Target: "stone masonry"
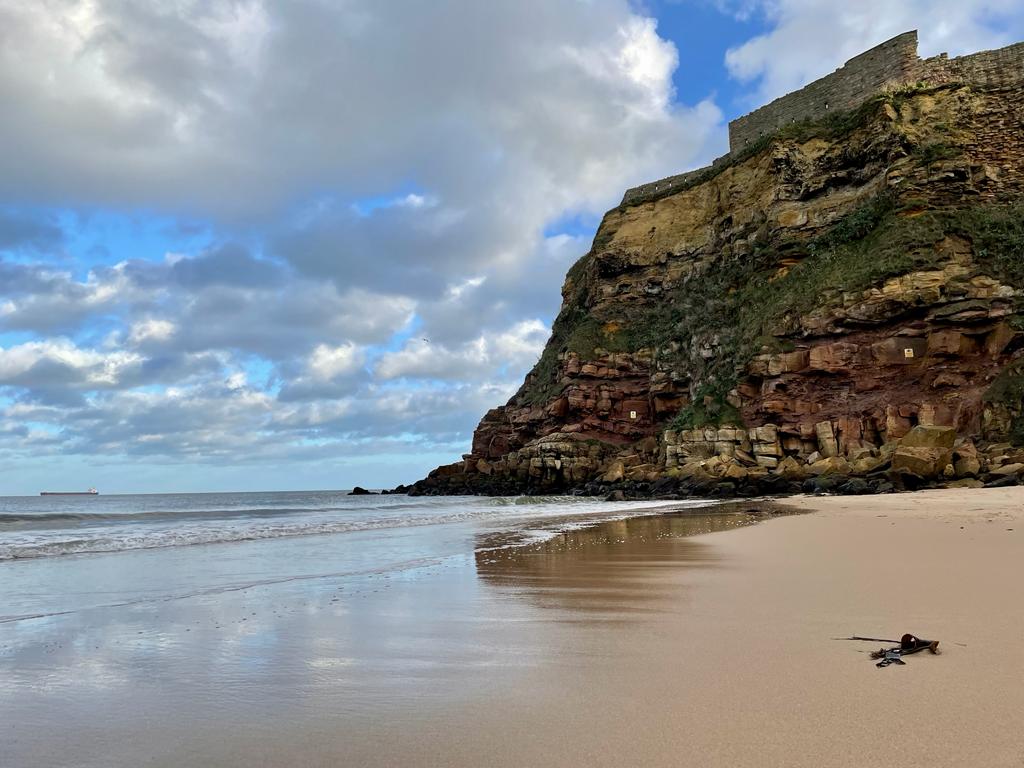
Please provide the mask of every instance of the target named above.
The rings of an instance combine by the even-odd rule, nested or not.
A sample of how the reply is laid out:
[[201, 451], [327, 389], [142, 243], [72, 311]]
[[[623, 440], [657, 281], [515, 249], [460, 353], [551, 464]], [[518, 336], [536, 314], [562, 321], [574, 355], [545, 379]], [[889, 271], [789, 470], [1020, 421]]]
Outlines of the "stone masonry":
[[723, 163], [745, 147], [789, 124], [824, 118], [830, 114], [855, 109], [869, 99], [888, 90], [919, 83], [940, 85], [957, 82], [979, 87], [998, 88], [1024, 83], [1024, 42], [1000, 49], [951, 58], [946, 53], [924, 60], [918, 56], [918, 34], [916, 30], [901, 34], [855, 57], [834, 72], [729, 123], [730, 152], [714, 161], [712, 165], [628, 189], [621, 205], [629, 205], [655, 194], [660, 196], [681, 188], [707, 171]]

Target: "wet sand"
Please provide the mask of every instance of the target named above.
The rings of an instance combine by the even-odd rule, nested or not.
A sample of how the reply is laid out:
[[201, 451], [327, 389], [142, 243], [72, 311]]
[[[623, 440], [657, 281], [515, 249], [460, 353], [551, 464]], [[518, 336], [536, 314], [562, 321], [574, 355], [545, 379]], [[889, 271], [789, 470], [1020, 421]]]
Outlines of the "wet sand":
[[[142, 609], [134, 614], [98, 611], [17, 630], [23, 637], [0, 644], [0, 763], [5, 765], [430, 766], [908, 766], [1024, 766], [1024, 609], [1024, 488], [927, 492], [878, 497], [798, 498], [785, 502], [811, 514], [781, 517], [746, 526], [747, 519], [657, 516], [603, 524], [527, 548], [501, 550], [482, 536], [475, 557], [340, 597], [325, 585], [295, 584]], [[853, 634], [888, 637], [907, 631], [941, 641], [942, 655], [912, 655], [904, 666], [876, 669], [867, 654], [878, 645], [830, 639]]]

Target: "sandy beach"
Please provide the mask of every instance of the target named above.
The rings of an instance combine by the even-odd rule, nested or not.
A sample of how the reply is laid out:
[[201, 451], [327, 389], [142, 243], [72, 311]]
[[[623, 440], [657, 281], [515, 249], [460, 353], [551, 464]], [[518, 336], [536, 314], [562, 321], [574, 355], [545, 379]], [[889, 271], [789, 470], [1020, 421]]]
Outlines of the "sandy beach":
[[[639, 567], [650, 583], [648, 613], [608, 639], [603, 659], [568, 652], [523, 686], [428, 723], [358, 758], [376, 764], [417, 764], [416, 755], [431, 755], [433, 764], [720, 766], [1018, 766], [1024, 763], [1024, 734], [1019, 725], [1024, 702], [1024, 607], [1020, 585], [1024, 572], [1024, 489], [950, 490], [872, 497], [796, 498], [785, 503], [812, 514], [777, 519], [755, 526], [696, 538], [702, 564], [692, 569], [662, 568], [656, 560]], [[897, 637], [905, 631], [940, 640], [942, 654], [909, 656], [905, 666], [877, 669], [867, 655], [879, 645], [830, 639], [852, 635]]]
[[[808, 513], [765, 519], [658, 516], [610, 522], [519, 549], [494, 549], [495, 540], [479, 537], [475, 557], [347, 593], [299, 582], [133, 609], [110, 609], [0, 629], [0, 713], [4, 714], [0, 758], [3, 765], [412, 766], [852, 766], [1019, 766], [1024, 764], [1024, 688], [1024, 614], [1019, 584], [1024, 576], [1024, 488], [949, 490], [885, 496], [794, 498], [784, 504]], [[905, 631], [941, 641], [942, 654], [909, 656], [905, 666], [877, 669], [867, 654], [879, 645], [832, 639], [853, 634], [895, 638]]]

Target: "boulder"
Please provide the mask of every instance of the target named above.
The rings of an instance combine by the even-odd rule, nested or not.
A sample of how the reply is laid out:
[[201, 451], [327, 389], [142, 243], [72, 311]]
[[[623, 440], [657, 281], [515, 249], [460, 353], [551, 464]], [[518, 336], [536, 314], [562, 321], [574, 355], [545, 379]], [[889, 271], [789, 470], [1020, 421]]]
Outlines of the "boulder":
[[839, 450], [832, 423], [828, 421], [816, 423], [815, 430], [820, 453], [825, 457], [834, 457], [838, 455]]
[[615, 461], [610, 464], [608, 468], [601, 478], [604, 482], [611, 483], [618, 482], [623, 479], [625, 472], [625, 467], [623, 461]]
[[955, 474], [959, 477], [975, 477], [981, 472], [981, 465], [980, 460], [976, 457], [968, 457], [970, 456], [957, 459], [954, 464]]
[[808, 467], [809, 472], [813, 475], [817, 476], [837, 474], [838, 475], [847, 475], [850, 471], [850, 465], [843, 457], [832, 457], [821, 459]]
[[741, 480], [746, 479], [749, 473], [746, 468], [738, 464], [731, 464], [725, 469], [724, 477], [733, 480]]
[[704, 470], [704, 461], [691, 461], [677, 468], [677, 476], [681, 479], [687, 479], [698, 476], [703, 476], [709, 474]]
[[361, 487], [357, 486], [350, 491], [348, 495], [352, 496], [367, 495], [374, 495], [374, 492], [373, 492]]
[[949, 463], [951, 452], [945, 449], [936, 448], [910, 447], [899, 446], [893, 456], [892, 463], [892, 469], [897, 472], [913, 474], [923, 478], [930, 478], [939, 476]]
[[952, 462], [956, 431], [954, 427], [927, 426], [917, 425], [898, 441], [892, 460], [892, 467], [895, 471], [913, 474], [923, 478], [931, 478], [939, 476]]
[[851, 471], [857, 475], [866, 475], [879, 469], [885, 462], [882, 458], [869, 455], [850, 462]]
[[899, 445], [903, 447], [916, 448], [930, 448], [953, 449], [956, 438], [956, 429], [952, 427], [932, 426], [919, 426], [915, 427], [899, 440]]
[[737, 460], [748, 466], [753, 466], [757, 464], [756, 459], [749, 453], [741, 449], [737, 449], [734, 455]]
[[846, 475], [838, 474], [824, 474], [820, 476], [809, 478], [803, 483], [803, 491], [810, 493], [832, 493], [836, 491], [850, 480]]
[[866, 446], [859, 446], [850, 449], [847, 453], [847, 458], [851, 463], [866, 458], [873, 458], [875, 454], [875, 450]]
[[839, 493], [847, 495], [861, 495], [873, 493], [874, 489], [868, 482], [860, 478], [853, 478], [837, 488]]
[[1019, 475], [1024, 469], [1024, 464], [1020, 463], [1013, 463], [1011, 464], [1005, 464], [992, 470], [989, 474], [995, 476], [1006, 477], [1004, 476]]
[[778, 465], [775, 469], [776, 474], [787, 480], [803, 480], [807, 475], [807, 469], [801, 463], [791, 456], [786, 456]]

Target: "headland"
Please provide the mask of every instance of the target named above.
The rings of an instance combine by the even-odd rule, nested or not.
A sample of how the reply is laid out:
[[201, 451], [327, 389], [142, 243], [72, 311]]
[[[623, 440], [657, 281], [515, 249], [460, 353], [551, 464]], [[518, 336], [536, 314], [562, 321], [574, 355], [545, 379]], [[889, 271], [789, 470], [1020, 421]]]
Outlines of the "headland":
[[960, 57], [919, 58], [916, 33], [909, 32], [864, 53], [837, 71], [730, 123], [730, 152], [710, 166], [632, 189], [602, 220], [591, 249], [570, 269], [562, 290], [563, 304], [543, 355], [509, 403], [485, 414], [462, 461], [439, 468], [407, 490], [415, 494], [579, 493], [619, 497], [747, 496], [805, 491], [879, 492], [954, 484], [972, 486], [1017, 484], [1024, 467], [1024, 151], [1024, 44]]

